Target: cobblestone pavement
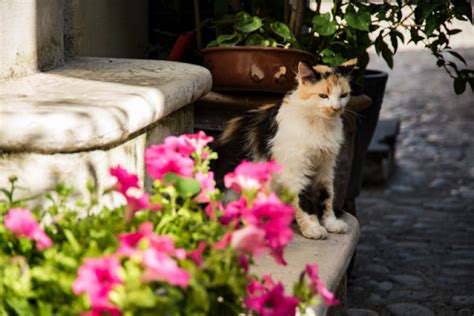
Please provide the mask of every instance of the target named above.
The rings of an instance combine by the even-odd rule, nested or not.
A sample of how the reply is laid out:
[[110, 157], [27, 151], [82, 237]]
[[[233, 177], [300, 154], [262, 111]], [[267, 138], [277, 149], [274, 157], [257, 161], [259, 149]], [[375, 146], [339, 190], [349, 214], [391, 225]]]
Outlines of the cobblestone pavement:
[[[444, 71], [436, 67], [434, 59], [428, 53], [419, 51], [405, 51], [397, 53], [395, 69], [391, 71], [381, 117], [397, 117], [402, 121], [397, 147], [397, 168], [389, 183], [383, 188], [365, 190], [357, 200], [358, 216], [362, 232], [348, 289], [349, 316], [375, 315], [457, 315], [474, 316], [474, 95], [470, 90], [461, 96], [455, 96], [450, 79]], [[472, 67], [474, 63], [474, 47], [460, 50]], [[371, 67], [387, 69], [380, 60], [376, 60]]]

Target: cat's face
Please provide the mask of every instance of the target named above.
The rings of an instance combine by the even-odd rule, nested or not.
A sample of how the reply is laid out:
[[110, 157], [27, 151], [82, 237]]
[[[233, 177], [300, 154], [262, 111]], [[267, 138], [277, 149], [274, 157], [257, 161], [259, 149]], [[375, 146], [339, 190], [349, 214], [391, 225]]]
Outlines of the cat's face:
[[298, 103], [305, 107], [309, 107], [311, 112], [320, 116], [327, 118], [332, 118], [341, 114], [349, 100], [350, 94], [350, 87], [347, 75], [356, 64], [356, 60], [353, 59], [336, 68], [327, 67], [323, 65], [312, 67], [308, 64], [300, 62], [298, 66], [298, 75], [297, 73], [298, 85], [293, 94], [298, 98]]

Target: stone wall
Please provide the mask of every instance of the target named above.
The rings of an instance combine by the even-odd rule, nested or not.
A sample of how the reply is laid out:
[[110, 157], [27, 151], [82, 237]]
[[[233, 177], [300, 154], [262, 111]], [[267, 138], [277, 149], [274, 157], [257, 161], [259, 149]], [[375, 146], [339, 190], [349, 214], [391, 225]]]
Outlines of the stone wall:
[[0, 79], [7, 79], [21, 76], [41, 70], [49, 69], [62, 64], [64, 60], [63, 50], [63, 0], [0, 0]]
[[143, 58], [148, 40], [148, 0], [72, 0], [66, 2], [65, 9], [65, 33], [66, 55], [104, 57]]

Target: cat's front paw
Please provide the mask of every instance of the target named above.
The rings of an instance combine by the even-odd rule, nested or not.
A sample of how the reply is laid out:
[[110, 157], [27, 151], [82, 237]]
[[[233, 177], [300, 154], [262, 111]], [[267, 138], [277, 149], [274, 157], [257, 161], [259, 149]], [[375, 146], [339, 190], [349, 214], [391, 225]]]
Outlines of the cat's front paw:
[[305, 229], [300, 229], [303, 236], [310, 239], [323, 239], [327, 238], [327, 234], [328, 234], [327, 230], [322, 226], [316, 223], [312, 223], [311, 225], [306, 225]]
[[331, 217], [323, 221], [323, 224], [327, 231], [332, 233], [336, 233], [340, 234], [345, 233], [348, 231], [348, 225], [344, 222], [334, 217]]

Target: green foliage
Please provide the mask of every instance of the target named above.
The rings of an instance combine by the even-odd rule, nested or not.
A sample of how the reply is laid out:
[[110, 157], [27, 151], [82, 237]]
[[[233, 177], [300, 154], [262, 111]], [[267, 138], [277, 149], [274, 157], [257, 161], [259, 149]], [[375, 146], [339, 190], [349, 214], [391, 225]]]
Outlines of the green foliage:
[[[244, 8], [252, 8], [254, 16], [243, 11], [233, 15], [229, 10], [229, 0], [222, 0], [215, 2], [221, 14], [215, 24], [217, 39], [209, 43], [208, 47], [222, 46], [249, 45], [280, 47], [291, 47], [303, 49], [315, 54], [319, 63], [336, 66], [349, 59], [356, 57], [358, 61], [359, 71], [354, 73], [355, 81], [361, 81], [369, 60], [368, 49], [374, 45], [376, 53], [382, 57], [391, 69], [394, 65], [394, 57], [401, 43], [421, 43], [436, 57], [436, 64], [444, 69], [452, 79], [455, 92], [459, 94], [464, 92], [468, 83], [474, 92], [474, 69], [461, 68], [446, 56], [448, 55], [465, 64], [464, 58], [456, 52], [452, 51], [449, 42], [449, 37], [461, 31], [452, 27], [452, 23], [457, 20], [473, 22], [470, 0], [443, 0], [423, 1], [423, 0], [369, 3], [364, 1], [339, 0], [334, 2], [330, 12], [320, 13], [321, 0], [316, 0], [316, 11], [305, 8], [302, 33], [295, 31], [296, 38], [285, 23], [277, 21], [279, 27], [272, 27], [272, 21], [283, 16], [281, 12], [277, 14], [276, 8], [282, 9], [279, 1], [272, 2], [257, 0], [241, 1]], [[410, 35], [406, 38], [402, 33], [403, 29]]]
[[214, 22], [213, 26], [216, 32], [216, 39], [210, 42], [206, 47], [216, 47], [241, 45], [252, 46], [277, 47], [289, 47], [300, 48], [296, 38], [287, 25], [282, 22], [267, 18], [263, 19], [257, 16], [253, 16], [246, 12], [241, 11], [233, 15], [225, 15]]

